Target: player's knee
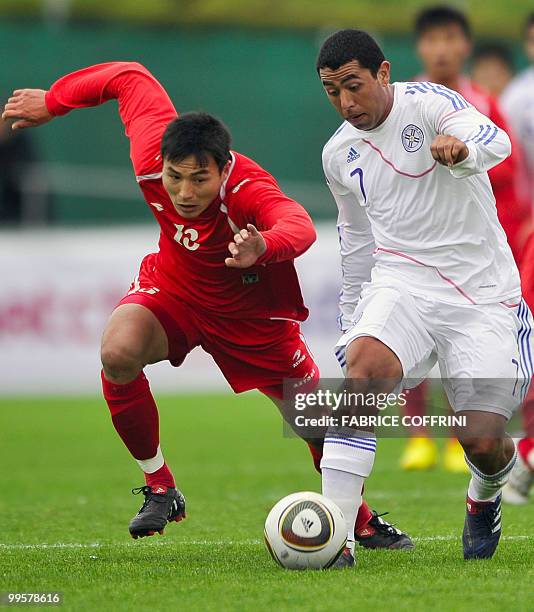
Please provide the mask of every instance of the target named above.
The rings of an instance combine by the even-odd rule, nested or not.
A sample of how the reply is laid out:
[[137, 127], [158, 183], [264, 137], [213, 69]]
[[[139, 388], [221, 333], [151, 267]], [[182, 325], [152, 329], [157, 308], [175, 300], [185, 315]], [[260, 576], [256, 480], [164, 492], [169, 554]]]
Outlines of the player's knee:
[[359, 381], [359, 386], [364, 386], [369, 391], [389, 391], [394, 389], [398, 382], [402, 377], [402, 368], [398, 359], [392, 351], [377, 341], [369, 338], [370, 342], [362, 343], [353, 349], [351, 344], [347, 353], [347, 377], [355, 381]]
[[142, 362], [131, 348], [117, 344], [109, 344], [105, 343], [102, 347], [101, 352], [101, 360], [105, 375], [110, 380], [118, 382], [122, 382], [132, 380], [140, 373], [143, 367]]

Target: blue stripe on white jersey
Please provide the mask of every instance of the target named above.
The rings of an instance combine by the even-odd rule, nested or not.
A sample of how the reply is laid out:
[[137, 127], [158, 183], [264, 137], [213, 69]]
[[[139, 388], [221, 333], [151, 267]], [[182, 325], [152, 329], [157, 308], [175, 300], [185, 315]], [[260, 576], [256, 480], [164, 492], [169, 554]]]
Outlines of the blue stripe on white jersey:
[[468, 108], [469, 104], [459, 93], [448, 88], [442, 85], [432, 83], [428, 82], [422, 82], [423, 86], [427, 89], [434, 92], [434, 93], [445, 94], [454, 98], [457, 102], [460, 108]]
[[474, 137], [470, 138], [463, 142], [474, 141], [476, 142], [483, 132], [485, 128], [485, 126], [483, 125], [479, 125], [479, 131]]
[[496, 126], [493, 126], [493, 131], [490, 137], [482, 143], [485, 145], [489, 144], [495, 137], [497, 135], [498, 129]]
[[523, 401], [527, 393], [534, 371], [534, 364], [531, 347], [532, 321], [532, 315], [524, 300], [521, 301], [517, 314], [521, 324], [517, 339], [519, 351], [521, 372], [523, 376], [523, 381], [521, 388], [520, 399]]
[[406, 89], [405, 94], [414, 94], [417, 92], [425, 94], [428, 93], [432, 93], [444, 97], [450, 101], [455, 111], [456, 110], [461, 110], [472, 106], [460, 94], [441, 85], [428, 82], [408, 82]]
[[476, 143], [480, 142], [486, 138], [489, 134], [492, 126], [488, 124], [488, 125], [485, 126], [485, 130], [484, 131], [479, 138], [474, 141]]
[[481, 142], [485, 145], [489, 144], [496, 136], [498, 132], [498, 127], [491, 124], [480, 124], [478, 133], [474, 136], [464, 141], [464, 142], [468, 142], [472, 141], [476, 144]]

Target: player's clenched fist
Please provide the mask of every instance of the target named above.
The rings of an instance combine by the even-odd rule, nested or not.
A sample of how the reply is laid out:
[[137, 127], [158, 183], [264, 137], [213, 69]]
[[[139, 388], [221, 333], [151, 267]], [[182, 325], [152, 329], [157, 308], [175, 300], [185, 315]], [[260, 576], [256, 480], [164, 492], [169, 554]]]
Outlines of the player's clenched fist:
[[431, 145], [431, 153], [434, 159], [443, 165], [449, 166], [449, 167], [466, 159], [469, 153], [469, 150], [466, 144], [461, 140], [453, 136], [447, 135], [437, 135]]
[[15, 119], [15, 121], [12, 125], [12, 129], [35, 127], [50, 121], [53, 117], [48, 110], [45, 101], [45, 97], [46, 91], [39, 89], [22, 89], [15, 90], [5, 106], [2, 116], [2, 120]]
[[247, 229], [243, 229], [234, 236], [234, 241], [229, 243], [228, 248], [232, 256], [225, 259], [226, 266], [237, 268], [246, 268], [254, 265], [259, 257], [265, 253], [266, 249], [266, 244], [264, 238], [254, 225], [247, 223]]

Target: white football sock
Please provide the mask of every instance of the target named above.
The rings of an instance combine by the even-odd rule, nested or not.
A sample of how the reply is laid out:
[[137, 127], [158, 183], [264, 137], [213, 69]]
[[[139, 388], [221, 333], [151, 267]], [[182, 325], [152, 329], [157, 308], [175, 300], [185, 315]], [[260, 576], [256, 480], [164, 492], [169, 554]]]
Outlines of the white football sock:
[[376, 438], [369, 434], [358, 434], [353, 431], [339, 431], [333, 432], [329, 431], [325, 437], [321, 465], [323, 494], [337, 504], [345, 517], [347, 528], [347, 545], [353, 552], [354, 546], [354, 530], [357, 514], [362, 501], [362, 488], [366, 477], [370, 474], [374, 461], [376, 446]]
[[362, 476], [328, 468], [322, 468], [322, 492], [324, 496], [335, 502], [342, 512], [345, 518], [347, 526], [347, 545], [353, 553], [355, 543], [354, 538], [354, 528], [356, 519], [362, 500], [362, 495], [361, 493], [364, 480]]
[[136, 461], [144, 473], [150, 474], [155, 472], [159, 469], [164, 465], [164, 458], [160, 447], [158, 444], [157, 453], [153, 458], [144, 460], [140, 460], [136, 459]]
[[511, 459], [507, 465], [497, 473], [491, 475], [487, 475], [483, 473], [473, 464], [469, 460], [466, 455], [465, 459], [471, 472], [471, 479], [469, 485], [467, 494], [470, 499], [481, 502], [490, 501], [494, 501], [498, 496], [503, 486], [508, 481], [509, 475], [516, 461], [517, 455], [517, 448], [514, 448], [514, 453]]

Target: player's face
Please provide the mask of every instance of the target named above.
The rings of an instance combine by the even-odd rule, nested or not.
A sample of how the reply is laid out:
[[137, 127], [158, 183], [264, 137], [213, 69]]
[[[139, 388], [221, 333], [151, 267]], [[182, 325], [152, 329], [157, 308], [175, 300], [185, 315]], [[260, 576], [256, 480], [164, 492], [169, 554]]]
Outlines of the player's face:
[[460, 26], [455, 23], [432, 27], [420, 35], [417, 45], [417, 52], [424, 66], [425, 71], [431, 81], [440, 83], [455, 79], [461, 74], [464, 64], [471, 52], [471, 43]]
[[472, 68], [472, 78], [480, 87], [495, 97], [499, 97], [510, 81], [513, 75], [506, 63], [495, 57], [485, 57], [476, 61]]
[[172, 162], [164, 159], [162, 180], [164, 187], [169, 195], [178, 213], [185, 218], [195, 218], [205, 211], [218, 195], [222, 184], [228, 175], [230, 162], [225, 166], [221, 172], [212, 156], [208, 154], [208, 162], [207, 166], [201, 166], [195, 156], [190, 156], [178, 162]]
[[378, 126], [386, 117], [391, 107], [392, 93], [389, 86], [390, 70], [390, 64], [386, 60], [382, 63], [375, 78], [369, 69], [361, 67], [357, 60], [353, 60], [335, 70], [324, 68], [320, 70], [320, 77], [327, 96], [340, 115], [355, 127], [362, 130], [371, 130]]
[[525, 44], [525, 50], [530, 62], [534, 65], [534, 24], [528, 28], [527, 33]]

